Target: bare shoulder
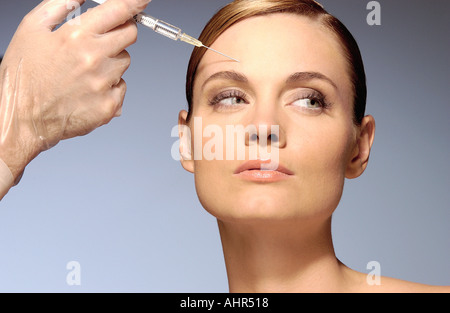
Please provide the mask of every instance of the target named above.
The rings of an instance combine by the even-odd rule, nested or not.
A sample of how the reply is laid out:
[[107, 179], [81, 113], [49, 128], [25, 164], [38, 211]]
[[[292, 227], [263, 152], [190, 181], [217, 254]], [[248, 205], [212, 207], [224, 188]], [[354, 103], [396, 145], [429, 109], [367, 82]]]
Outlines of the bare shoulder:
[[395, 293], [450, 293], [450, 286], [436, 286], [418, 283], [403, 280], [387, 277], [381, 277], [381, 284], [378, 286], [368, 286], [371, 287], [380, 287], [378, 292]]
[[412, 282], [394, 278], [381, 276], [376, 280], [366, 278], [368, 274], [359, 272], [349, 269], [347, 272], [349, 278], [348, 280], [352, 292], [371, 293], [450, 293], [450, 286], [435, 286]]

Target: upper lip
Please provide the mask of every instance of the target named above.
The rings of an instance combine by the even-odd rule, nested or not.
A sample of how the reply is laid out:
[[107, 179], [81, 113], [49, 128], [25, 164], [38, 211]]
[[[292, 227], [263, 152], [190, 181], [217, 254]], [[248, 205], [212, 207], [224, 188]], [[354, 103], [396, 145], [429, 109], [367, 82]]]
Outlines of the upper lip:
[[[263, 164], [270, 164], [270, 160], [261, 161], [263, 160], [252, 160], [243, 163], [235, 170], [234, 174], [238, 174], [245, 171], [250, 170], [263, 170], [262, 167]], [[279, 163], [278, 162], [278, 166], [275, 171], [277, 171], [283, 173], [287, 175], [293, 175], [294, 173]]]

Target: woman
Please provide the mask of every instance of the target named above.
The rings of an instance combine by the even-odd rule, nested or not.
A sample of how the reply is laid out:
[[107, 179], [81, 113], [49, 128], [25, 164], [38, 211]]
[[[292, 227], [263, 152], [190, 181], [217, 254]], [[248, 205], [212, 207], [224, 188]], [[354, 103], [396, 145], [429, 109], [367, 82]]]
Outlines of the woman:
[[[331, 237], [331, 217], [341, 198], [345, 178], [352, 179], [361, 175], [367, 167], [375, 131], [375, 122], [373, 116], [364, 116], [366, 96], [365, 73], [358, 46], [350, 33], [337, 19], [327, 13], [320, 4], [311, 0], [236, 0], [219, 11], [206, 26], [200, 38], [204, 44], [235, 58], [241, 62], [234, 62], [202, 49], [193, 50], [187, 74], [187, 97], [190, 111], [181, 111], [179, 115], [181, 164], [188, 171], [194, 173], [197, 194], [204, 208], [217, 218], [224, 252], [230, 292], [399, 292], [450, 291], [445, 287], [434, 287], [382, 277], [381, 284], [368, 284], [365, 275], [348, 268], [336, 258]], [[254, 132], [215, 142], [213, 149], [208, 140], [213, 133], [206, 128], [214, 127], [215, 133], [227, 134], [227, 128], [236, 125], [253, 128]], [[276, 152], [276, 167], [264, 168], [272, 160], [257, 152], [252, 159], [250, 148], [266, 146], [270, 143], [271, 154]], [[237, 157], [239, 144], [244, 148], [245, 160]], [[208, 151], [216, 157], [198, 157]], [[188, 129], [193, 136], [186, 136]]]

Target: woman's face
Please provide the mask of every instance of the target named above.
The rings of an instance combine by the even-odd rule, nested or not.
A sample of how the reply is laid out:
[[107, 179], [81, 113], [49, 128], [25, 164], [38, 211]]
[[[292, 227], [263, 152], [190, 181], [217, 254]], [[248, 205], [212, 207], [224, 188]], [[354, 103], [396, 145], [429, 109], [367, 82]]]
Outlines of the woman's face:
[[[330, 30], [308, 18], [292, 14], [274, 14], [250, 18], [236, 24], [227, 30], [217, 39], [212, 48], [238, 59], [239, 63], [231, 61], [211, 51], [207, 51], [199, 65], [195, 82], [192, 117], [187, 125], [191, 128], [191, 156], [197, 160], [181, 161], [184, 167], [195, 174], [195, 181], [198, 197], [205, 209], [221, 220], [278, 220], [330, 216], [339, 203], [349, 165], [354, 157], [357, 140], [357, 128], [353, 123], [353, 96], [348, 67], [338, 40]], [[272, 152], [270, 159], [280, 166], [278, 171], [258, 171], [258, 163], [248, 164], [251, 147], [258, 152], [252, 157], [267, 162], [267, 153], [263, 157], [262, 151]], [[239, 126], [246, 127], [253, 124], [259, 131], [258, 136], [227, 136], [227, 128]], [[275, 132], [277, 128], [272, 126], [278, 126], [278, 136], [267, 137], [271, 129]], [[243, 149], [245, 153], [245, 161], [236, 154]], [[186, 116], [186, 111], [180, 113], [182, 123]], [[263, 138], [270, 147], [265, 147]]]

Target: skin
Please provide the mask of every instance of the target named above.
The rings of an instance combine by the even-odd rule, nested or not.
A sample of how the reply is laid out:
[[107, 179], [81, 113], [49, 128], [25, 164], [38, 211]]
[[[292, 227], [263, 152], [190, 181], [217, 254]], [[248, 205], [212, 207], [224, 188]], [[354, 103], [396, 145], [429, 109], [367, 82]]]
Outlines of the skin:
[[[379, 286], [372, 286], [366, 283], [366, 274], [349, 269], [335, 257], [331, 235], [331, 217], [340, 200], [345, 180], [359, 177], [367, 166], [375, 132], [375, 122], [372, 116], [365, 116], [360, 127], [354, 125], [352, 118], [352, 87], [340, 44], [330, 31], [308, 18], [286, 13], [250, 18], [236, 24], [224, 32], [211, 47], [238, 59], [240, 63], [230, 61], [210, 51], [206, 52], [200, 64], [194, 87], [194, 101], [192, 117], [187, 123], [187, 111], [179, 113], [181, 162], [186, 170], [195, 174], [195, 181], [198, 197], [204, 208], [217, 218], [231, 292], [351, 292], [438, 291], [437, 287], [426, 286], [383, 277]], [[202, 119], [202, 132], [210, 125], [216, 125], [225, 133], [226, 125], [279, 125], [278, 145], [279, 163], [294, 173], [282, 181], [264, 183], [244, 180], [233, 172], [245, 161], [235, 158], [228, 160], [193, 160], [196, 147], [194, 140], [199, 134], [193, 123], [195, 117]], [[320, 92], [331, 105], [326, 108], [307, 108], [303, 99], [311, 94], [311, 90]], [[296, 72], [318, 72], [329, 79], [311, 79], [286, 82]], [[244, 98], [234, 97], [236, 93], [213, 106], [209, 101], [219, 94], [231, 90], [238, 90], [245, 93]], [[237, 80], [230, 74], [210, 79], [212, 75], [223, 71], [238, 73], [246, 78]], [[183, 133], [183, 126], [189, 126], [192, 132], [191, 141]], [[202, 149], [212, 139], [203, 134]], [[249, 148], [249, 137], [245, 141], [246, 153]], [[224, 142], [223, 151], [227, 148]]]

